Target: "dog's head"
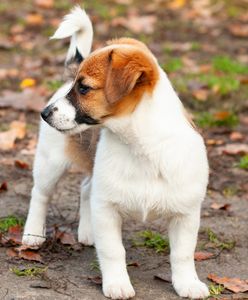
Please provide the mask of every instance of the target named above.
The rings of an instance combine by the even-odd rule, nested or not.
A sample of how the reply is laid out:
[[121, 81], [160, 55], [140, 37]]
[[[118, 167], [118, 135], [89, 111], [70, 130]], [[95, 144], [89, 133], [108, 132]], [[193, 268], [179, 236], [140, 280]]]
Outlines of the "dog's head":
[[152, 93], [155, 85], [158, 79], [158, 69], [156, 61], [152, 54], [144, 44], [138, 41], [131, 39], [120, 39], [109, 43], [106, 47], [95, 51], [80, 64], [75, 80], [68, 94], [47, 107], [43, 110], [42, 115], [43, 119], [58, 130], [71, 133], [76, 133], [84, 130], [93, 125], [103, 124], [108, 118], [116, 118], [133, 112], [145, 93]]

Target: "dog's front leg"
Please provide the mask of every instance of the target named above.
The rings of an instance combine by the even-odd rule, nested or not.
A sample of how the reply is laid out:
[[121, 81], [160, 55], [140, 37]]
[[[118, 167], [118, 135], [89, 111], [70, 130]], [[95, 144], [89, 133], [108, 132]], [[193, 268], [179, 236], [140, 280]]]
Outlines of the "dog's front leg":
[[195, 299], [204, 298], [208, 296], [209, 292], [207, 287], [204, 283], [199, 280], [195, 269], [194, 258], [194, 253], [196, 245], [199, 226], [200, 220], [200, 208], [197, 208], [196, 210], [187, 215], [174, 217], [170, 223], [169, 230], [170, 248], [171, 250], [170, 257], [172, 272], [172, 282], [175, 289], [179, 296], [183, 297], [187, 297]]
[[105, 296], [114, 299], [128, 299], [134, 296], [135, 292], [131, 284], [127, 270], [125, 256], [125, 250], [122, 241], [121, 226], [122, 224], [120, 215], [113, 206], [109, 204], [103, 205], [99, 205], [95, 203], [94, 199], [92, 199], [92, 221], [95, 244], [99, 261], [103, 279], [103, 292]]

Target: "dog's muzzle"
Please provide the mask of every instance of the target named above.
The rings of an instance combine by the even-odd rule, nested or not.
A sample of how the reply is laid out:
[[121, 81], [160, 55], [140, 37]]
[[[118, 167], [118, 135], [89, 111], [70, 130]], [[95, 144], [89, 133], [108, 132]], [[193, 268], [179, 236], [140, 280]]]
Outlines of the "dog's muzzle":
[[45, 108], [41, 113], [41, 118], [42, 116], [43, 120], [49, 123], [49, 121], [53, 115], [56, 110], [57, 112], [58, 108], [56, 107], [52, 104], [51, 104]]

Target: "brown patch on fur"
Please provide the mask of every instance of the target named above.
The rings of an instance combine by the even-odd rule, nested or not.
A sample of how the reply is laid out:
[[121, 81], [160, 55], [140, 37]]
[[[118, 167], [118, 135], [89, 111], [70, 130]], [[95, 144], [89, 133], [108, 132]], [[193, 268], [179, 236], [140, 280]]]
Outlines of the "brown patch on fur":
[[[80, 66], [72, 93], [72, 98], [77, 99], [74, 102], [79, 110], [87, 114], [93, 118], [101, 122], [108, 117], [132, 113], [136, 106], [139, 102], [145, 92], [152, 93], [159, 76], [156, 63], [151, 53], [143, 43], [132, 39], [125, 39], [127, 38], [110, 42], [111, 45], [103, 49], [95, 51], [87, 58], [83, 62]], [[85, 96], [78, 93], [77, 86], [78, 82], [91, 87], [91, 89]], [[116, 44], [120, 45], [116, 49]], [[123, 47], [122, 44], [129, 45]]]
[[100, 128], [90, 128], [82, 133], [66, 137], [66, 142], [65, 151], [70, 160], [74, 163], [81, 168], [82, 172], [87, 173], [85, 174], [91, 175], [92, 173], [97, 144], [99, 138]]

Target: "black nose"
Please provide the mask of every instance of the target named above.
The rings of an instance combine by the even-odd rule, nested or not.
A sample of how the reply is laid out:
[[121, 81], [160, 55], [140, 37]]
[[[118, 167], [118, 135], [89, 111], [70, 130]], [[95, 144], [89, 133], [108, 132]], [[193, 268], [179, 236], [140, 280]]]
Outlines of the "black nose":
[[53, 112], [57, 110], [56, 107], [52, 106], [54, 105], [51, 105], [47, 106], [41, 113], [41, 118], [42, 116], [43, 120], [48, 121], [48, 120], [53, 114]]

